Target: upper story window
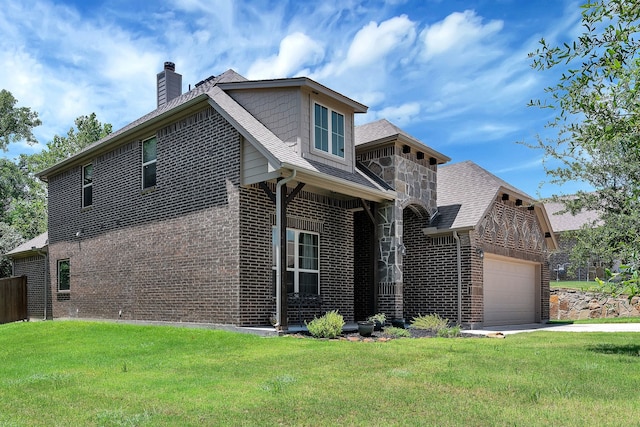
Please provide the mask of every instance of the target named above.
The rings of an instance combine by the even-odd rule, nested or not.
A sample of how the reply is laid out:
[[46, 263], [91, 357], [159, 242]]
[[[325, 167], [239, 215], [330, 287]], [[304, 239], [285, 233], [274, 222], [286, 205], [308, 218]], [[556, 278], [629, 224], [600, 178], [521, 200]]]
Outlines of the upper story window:
[[316, 149], [344, 158], [344, 137], [345, 133], [344, 126], [344, 115], [330, 109], [315, 102], [314, 109], [314, 143]]
[[157, 142], [156, 137], [154, 137], [143, 141], [142, 170], [142, 185], [143, 189], [151, 188], [156, 185], [156, 164], [157, 152], [156, 148]]
[[93, 175], [93, 164], [88, 164], [83, 167], [82, 172], [82, 177], [83, 181], [82, 188], [82, 207], [88, 207], [92, 205], [92, 197]]
[[57, 263], [58, 292], [70, 292], [70, 262], [68, 258], [63, 260], [58, 260]]

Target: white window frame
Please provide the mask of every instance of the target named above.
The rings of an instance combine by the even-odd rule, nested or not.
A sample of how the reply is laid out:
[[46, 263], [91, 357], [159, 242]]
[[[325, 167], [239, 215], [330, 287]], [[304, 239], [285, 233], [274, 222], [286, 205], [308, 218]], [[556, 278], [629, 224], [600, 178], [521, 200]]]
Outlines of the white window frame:
[[[317, 286], [315, 294], [320, 294], [320, 237], [319, 233], [312, 232], [290, 228], [287, 228], [287, 246], [289, 243], [289, 233], [293, 233], [294, 238], [293, 242], [293, 254], [290, 253], [289, 246], [287, 248], [287, 259], [293, 256], [294, 265], [291, 267], [287, 266], [287, 272], [293, 272], [294, 281], [293, 286], [293, 292], [298, 293], [300, 292], [300, 273], [311, 273], [317, 275]], [[300, 247], [300, 234], [306, 234], [316, 236], [317, 240], [317, 269], [300, 268], [300, 255], [299, 251]], [[276, 252], [275, 243], [275, 234], [277, 230], [275, 226], [272, 229], [272, 263], [273, 277], [275, 277], [276, 263], [275, 256]]]
[[[312, 115], [312, 146], [314, 150], [342, 159], [345, 159], [346, 141], [345, 135], [346, 119], [346, 115], [319, 102], [315, 101], [313, 103], [311, 115]], [[327, 110], [327, 128], [328, 146], [326, 151], [316, 146], [316, 107], [318, 106]], [[342, 134], [337, 133], [337, 129], [333, 129], [333, 115], [335, 114], [342, 117]], [[334, 146], [337, 144], [337, 138], [334, 138], [335, 135], [342, 138], [342, 150]], [[335, 150], [338, 154], [334, 153]]]
[[[71, 288], [70, 285], [70, 261], [67, 257], [67, 259], [61, 259], [57, 260], [57, 292], [60, 293], [69, 293]], [[62, 289], [60, 288], [61, 276], [61, 271], [60, 267], [62, 263], [66, 263], [69, 267], [68, 272], [68, 285], [69, 289]]]
[[[141, 174], [141, 181], [142, 189], [145, 190], [150, 189], [155, 187], [157, 183], [157, 137], [153, 136], [142, 141], [141, 152], [142, 161]], [[156, 149], [156, 156], [151, 160], [145, 162], [144, 153], [144, 147], [145, 143], [155, 139]], [[153, 185], [145, 186], [145, 168], [148, 166], [152, 165], [152, 164], [156, 166], [154, 183]]]
[[[82, 166], [82, 208], [84, 208], [92, 206], [92, 201], [90, 204], [86, 204], [85, 195], [85, 190], [90, 188], [91, 192], [91, 201], [93, 198], [93, 180], [94, 170], [93, 163], [90, 163]], [[86, 168], [90, 166], [92, 167], [91, 174], [91, 180], [87, 185], [85, 176]]]

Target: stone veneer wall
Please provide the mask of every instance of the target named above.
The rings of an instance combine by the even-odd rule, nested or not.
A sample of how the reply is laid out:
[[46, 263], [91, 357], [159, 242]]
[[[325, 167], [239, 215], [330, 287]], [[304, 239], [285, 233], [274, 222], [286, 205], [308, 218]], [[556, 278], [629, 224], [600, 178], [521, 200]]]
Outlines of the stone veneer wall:
[[633, 297], [630, 303], [626, 296], [623, 296], [615, 298], [609, 295], [593, 292], [588, 292], [571, 289], [564, 289], [560, 288], [550, 290], [550, 319], [555, 320], [575, 320], [597, 318], [636, 317], [640, 316], [640, 296]]
[[426, 221], [431, 213], [437, 208], [437, 165], [431, 165], [429, 159], [418, 159], [415, 152], [403, 153], [400, 147], [389, 146], [357, 154], [357, 159], [394, 189], [399, 197], [393, 202], [380, 205], [376, 212], [377, 229], [379, 242], [378, 261], [378, 310], [392, 317], [403, 317], [404, 273], [402, 252], [398, 249], [403, 242], [405, 227], [403, 223], [403, 211], [408, 208], [415, 210]]

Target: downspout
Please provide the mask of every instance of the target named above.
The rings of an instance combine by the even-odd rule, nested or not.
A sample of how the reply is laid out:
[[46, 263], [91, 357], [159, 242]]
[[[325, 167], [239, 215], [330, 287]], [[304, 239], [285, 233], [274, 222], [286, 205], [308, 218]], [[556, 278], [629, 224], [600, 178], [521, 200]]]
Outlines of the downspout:
[[47, 299], [48, 293], [47, 294], [48, 286], [48, 263], [49, 265], [48, 258], [48, 251], [36, 250], [36, 253], [44, 257], [45, 264], [44, 279], [44, 301], [43, 316], [43, 320], [47, 321], [47, 309], [48, 297]]
[[454, 229], [453, 233], [453, 237], [456, 242], [457, 266], [457, 311], [458, 325], [462, 324], [461, 320], [462, 316], [462, 282], [461, 259], [461, 248], [460, 239], [456, 231]]
[[[282, 244], [281, 240], [283, 224], [283, 219], [286, 219], [286, 214], [282, 206], [282, 187], [296, 177], [297, 172], [294, 168], [291, 175], [277, 182], [276, 187], [276, 237], [275, 241], [276, 261], [276, 317], [277, 321], [274, 327], [279, 330], [281, 323], [281, 294], [282, 296], [281, 253]], [[286, 222], [284, 222], [285, 231], [286, 229]]]

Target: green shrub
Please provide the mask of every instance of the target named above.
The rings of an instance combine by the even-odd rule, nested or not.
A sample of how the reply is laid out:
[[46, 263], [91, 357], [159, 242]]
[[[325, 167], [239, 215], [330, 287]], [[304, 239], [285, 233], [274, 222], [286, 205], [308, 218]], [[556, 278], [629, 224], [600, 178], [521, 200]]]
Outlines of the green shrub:
[[437, 330], [437, 336], [439, 337], [446, 338], [450, 338], [457, 337], [461, 335], [461, 327], [458, 325], [451, 327], [440, 328], [442, 329]]
[[394, 327], [389, 327], [384, 330], [385, 334], [387, 334], [397, 338], [406, 337], [411, 337], [411, 333], [407, 330], [402, 328]]
[[424, 330], [430, 330], [436, 332], [444, 328], [448, 328], [449, 320], [442, 318], [436, 313], [428, 315], [424, 316], [420, 315], [412, 320], [411, 325], [412, 328]]
[[377, 322], [383, 325], [385, 324], [386, 320], [386, 315], [383, 313], [377, 313], [377, 314], [369, 316], [367, 320], [371, 322]]
[[310, 322], [305, 322], [309, 332], [313, 336], [317, 338], [334, 338], [341, 334], [345, 323], [342, 315], [339, 314], [337, 310], [327, 312], [323, 317], [315, 318]]

